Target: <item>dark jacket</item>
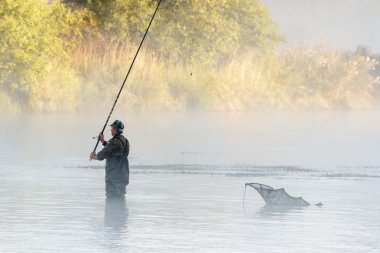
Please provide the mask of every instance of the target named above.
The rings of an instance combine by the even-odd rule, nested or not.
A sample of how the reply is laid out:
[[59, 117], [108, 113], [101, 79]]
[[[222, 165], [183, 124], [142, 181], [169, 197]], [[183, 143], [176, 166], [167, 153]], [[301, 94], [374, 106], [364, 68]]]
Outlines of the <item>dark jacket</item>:
[[97, 153], [98, 160], [102, 160], [106, 159], [105, 175], [106, 189], [106, 193], [107, 197], [111, 197], [115, 196], [120, 197], [124, 196], [126, 192], [126, 186], [129, 182], [129, 164], [128, 160], [129, 148], [129, 143], [127, 139], [122, 135], [117, 135], [104, 144], [103, 143], [104, 147], [101, 151]]
[[104, 147], [99, 153], [98, 151], [97, 156], [98, 160], [102, 160], [107, 159], [113, 156], [117, 157], [121, 157], [124, 156], [128, 157], [129, 153], [129, 143], [127, 139], [122, 135], [119, 134], [110, 139], [109, 141], [104, 144], [103, 143]]

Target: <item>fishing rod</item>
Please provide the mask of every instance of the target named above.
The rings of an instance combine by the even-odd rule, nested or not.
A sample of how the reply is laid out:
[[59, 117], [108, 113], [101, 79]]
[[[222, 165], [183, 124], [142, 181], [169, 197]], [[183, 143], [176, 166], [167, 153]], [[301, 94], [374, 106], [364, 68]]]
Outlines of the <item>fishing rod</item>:
[[[140, 50], [147, 34], [155, 16], [157, 12], [161, 2], [161, 0], [159, 0], [156, 8], [153, 14], [148, 26], [142, 39], [134, 57], [127, 73], [125, 77], [121, 87], [114, 102], [110, 112], [105, 123], [101, 132], [101, 134], [103, 134], [109, 120], [118, 100], [121, 93], [124, 87], [135, 61]], [[100, 141], [100, 140], [99, 136], [98, 139], [93, 151], [94, 152], [95, 152]]]

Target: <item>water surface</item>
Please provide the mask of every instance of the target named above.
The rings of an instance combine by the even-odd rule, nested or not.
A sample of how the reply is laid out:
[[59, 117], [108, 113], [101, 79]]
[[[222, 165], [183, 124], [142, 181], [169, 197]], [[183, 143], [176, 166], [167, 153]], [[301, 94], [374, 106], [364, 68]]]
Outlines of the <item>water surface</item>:
[[[380, 134], [378, 129], [380, 114], [376, 112], [323, 113], [281, 113], [189, 115], [173, 114], [118, 114], [114, 116], [125, 121], [127, 128], [126, 134], [131, 143], [131, 180], [125, 202], [107, 202], [104, 197], [104, 162], [88, 161], [88, 155], [94, 145], [92, 138], [104, 122], [94, 115], [36, 115], [3, 119], [0, 134], [2, 142], [0, 149], [0, 252], [227, 252], [378, 252], [380, 248], [380, 199], [375, 195], [380, 184], [379, 140]], [[314, 205], [304, 208], [268, 207], [257, 193], [251, 188], [247, 190], [243, 206], [244, 185], [247, 181], [263, 183], [276, 188], [284, 187], [292, 196], [301, 196], [311, 203], [324, 202], [322, 208]]]

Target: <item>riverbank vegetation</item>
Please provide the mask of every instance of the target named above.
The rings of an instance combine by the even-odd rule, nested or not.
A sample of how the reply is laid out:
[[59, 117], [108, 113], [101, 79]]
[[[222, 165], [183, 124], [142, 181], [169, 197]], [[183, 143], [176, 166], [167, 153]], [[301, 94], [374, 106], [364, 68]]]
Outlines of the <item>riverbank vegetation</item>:
[[[228, 1], [204, 0], [181, 1], [177, 0], [163, 0], [162, 4], [121, 96], [118, 106], [126, 110], [214, 110], [235, 111], [267, 109], [339, 109], [374, 108], [379, 104], [379, 55], [374, 55], [362, 47], [353, 52], [346, 52], [304, 44], [289, 48], [277, 49], [285, 40], [272, 21], [269, 12], [258, 0]], [[91, 0], [73, 0], [46, 2], [38, 0], [3, 0], [0, 4], [0, 111], [4, 113], [15, 111], [84, 111], [102, 109], [110, 107], [120, 87], [157, 2], [145, 0]]]

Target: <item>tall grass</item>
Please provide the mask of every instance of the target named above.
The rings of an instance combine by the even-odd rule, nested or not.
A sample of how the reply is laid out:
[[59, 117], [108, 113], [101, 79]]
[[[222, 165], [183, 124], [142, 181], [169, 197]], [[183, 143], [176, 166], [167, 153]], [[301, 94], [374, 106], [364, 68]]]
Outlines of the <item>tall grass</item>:
[[[125, 87], [118, 106], [126, 110], [147, 110], [152, 111], [161, 110], [178, 111], [192, 109], [235, 111], [263, 109], [300, 109], [309, 108], [324, 109], [347, 108], [370, 108], [376, 106], [379, 100], [378, 95], [379, 80], [370, 75], [370, 71], [376, 66], [377, 62], [369, 57], [354, 53], [348, 53], [327, 49], [321, 46], [313, 48], [303, 45], [293, 48], [285, 49], [278, 55], [269, 55], [265, 56], [252, 52], [244, 56], [233, 58], [227, 63], [217, 67], [200, 63], [182, 64], [161, 58], [153, 52], [148, 50], [141, 51]], [[135, 52], [137, 46], [126, 43], [119, 43], [109, 44], [105, 42], [91, 41], [75, 49], [72, 55], [74, 67], [78, 72], [82, 82], [78, 96], [80, 108], [87, 110], [111, 105], [121, 85]]]
[[[204, 110], [219, 111], [241, 111], [270, 109], [348, 109], [373, 108], [379, 105], [380, 78], [374, 75], [374, 68], [379, 65], [377, 61], [366, 54], [358, 52], [344, 52], [328, 49], [322, 46], [312, 47], [305, 45], [285, 49], [277, 55], [267, 55], [251, 52], [243, 56], [233, 58], [219, 66], [204, 64], [202, 62], [185, 64], [161, 57], [149, 49], [144, 49], [140, 52], [119, 100], [118, 108], [125, 110], [162, 111]], [[83, 42], [71, 52], [70, 60], [59, 65], [46, 66], [45, 74], [37, 83], [31, 92], [29, 104], [34, 111], [88, 111], [110, 108], [118, 92], [138, 46], [128, 43], [111, 43], [96, 40]], [[20, 111], [18, 104], [6, 93], [0, 91], [0, 111], [8, 113]]]
[[[157, 110], [177, 110], [196, 109], [219, 110], [243, 110], [253, 108], [262, 103], [261, 95], [269, 96], [270, 89], [267, 84], [272, 82], [272, 76], [268, 73], [267, 62], [262, 59], [256, 59], [253, 54], [242, 59], [232, 59], [229, 63], [217, 68], [199, 63], [186, 65], [162, 59], [149, 50], [144, 50], [140, 53], [128, 80], [119, 105], [126, 109]], [[112, 46], [91, 42], [85, 47], [77, 48], [73, 53], [73, 62], [82, 79], [80, 98], [83, 108], [98, 106], [104, 106], [105, 103], [110, 104], [115, 97], [128, 69], [136, 49], [135, 45], [125, 45], [116, 44]]]
[[[321, 46], [312, 48], [304, 45], [286, 49], [277, 55], [264, 55], [252, 52], [243, 56], [234, 58], [222, 65], [216, 67], [202, 63], [182, 64], [163, 58], [146, 48], [140, 52], [119, 100], [118, 108], [124, 110], [167, 111], [201, 110], [222, 111], [241, 111], [270, 109], [347, 109], [374, 108], [379, 104], [380, 78], [373, 75], [378, 62], [367, 55], [353, 52], [343, 52], [327, 49]], [[90, 111], [110, 108], [121, 86], [136, 50], [136, 45], [125, 43], [110, 44], [103, 41], [91, 41], [82, 44], [71, 52], [70, 62], [63, 62], [58, 66], [48, 66], [45, 74], [31, 92], [29, 104], [34, 111]], [[20, 111], [20, 105], [6, 93], [0, 91], [0, 111], [4, 113]]]

